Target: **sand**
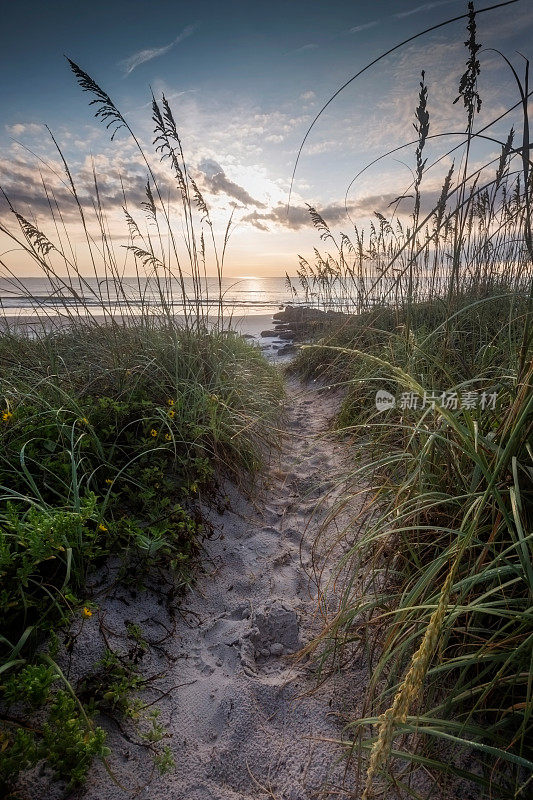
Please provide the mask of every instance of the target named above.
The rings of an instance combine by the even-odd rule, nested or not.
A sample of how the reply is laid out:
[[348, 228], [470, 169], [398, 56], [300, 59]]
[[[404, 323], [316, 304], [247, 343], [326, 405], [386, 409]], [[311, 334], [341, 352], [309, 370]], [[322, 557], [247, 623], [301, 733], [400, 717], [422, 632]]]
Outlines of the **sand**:
[[[69, 323], [69, 318], [52, 312], [49, 316], [33, 314], [21, 315], [14, 315], [4, 314], [0, 316], [0, 330], [10, 329], [15, 332], [22, 332], [26, 330], [40, 332], [56, 328], [67, 328]], [[228, 312], [226, 318], [230, 326], [242, 333], [258, 337], [261, 331], [272, 327], [272, 313], [265, 314], [237, 313], [232, 314]], [[103, 314], [94, 313], [91, 317], [92, 323], [101, 324], [107, 321]], [[183, 316], [176, 314], [174, 318], [178, 321], [183, 321]], [[116, 314], [114, 318], [120, 322], [121, 314]]]
[[[226, 486], [230, 509], [208, 511], [214, 530], [205, 543], [203, 566], [193, 586], [169, 603], [169, 586], [155, 586], [134, 594], [122, 587], [111, 590], [112, 565], [94, 579], [94, 598], [99, 611], [74, 629], [74, 647], [61, 661], [75, 687], [102, 653], [106, 642], [119, 652], [127, 652], [126, 622], [138, 623], [150, 646], [140, 665], [149, 681], [141, 696], [144, 703], [155, 701], [177, 766], [163, 777], [154, 769], [152, 758], [131, 723], [103, 718], [112, 753], [108, 761], [119, 786], [113, 783], [101, 762], [93, 763], [83, 797], [87, 800], [117, 800], [133, 793], [136, 797], [163, 800], [246, 800], [253, 798], [301, 800], [328, 796], [349, 797], [341, 788], [345, 767], [337, 762], [343, 752], [337, 745], [322, 740], [339, 738], [343, 726], [335, 711], [348, 710], [362, 697], [367, 681], [366, 668], [361, 665], [319, 687], [313, 667], [307, 660], [296, 661], [293, 654], [320, 632], [321, 626], [312, 547], [317, 531], [342, 487], [334, 484], [346, 465], [347, 447], [327, 431], [336, 403], [314, 385], [306, 387], [291, 379], [287, 415], [279, 454], [275, 454], [251, 499], [235, 486]], [[31, 797], [57, 797], [59, 789], [30, 781], [25, 788]], [[337, 529], [332, 522], [330, 540]]]

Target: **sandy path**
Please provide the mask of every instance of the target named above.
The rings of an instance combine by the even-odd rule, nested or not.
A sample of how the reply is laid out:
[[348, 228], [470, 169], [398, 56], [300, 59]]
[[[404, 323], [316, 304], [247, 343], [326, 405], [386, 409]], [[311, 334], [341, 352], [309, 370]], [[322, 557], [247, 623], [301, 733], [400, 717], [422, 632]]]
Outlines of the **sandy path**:
[[[334, 713], [354, 691], [353, 672], [349, 690], [332, 680], [314, 694], [309, 694], [315, 685], [309, 665], [295, 664], [290, 655], [320, 630], [316, 586], [310, 574], [311, 543], [332, 499], [327, 499], [321, 513], [312, 514], [318, 500], [325, 498], [346, 457], [346, 448], [326, 432], [334, 410], [333, 401], [319, 391], [289, 381], [289, 408], [280, 455], [274, 457], [254, 505], [230, 488], [231, 510], [211, 515], [215, 533], [206, 543], [207, 558], [204, 571], [182, 600], [174, 623], [156, 590], [148, 590], [133, 600], [124, 590], [101, 602], [100, 619], [113, 646], [124, 648], [124, 620], [138, 622], [147, 641], [162, 644], [151, 648], [143, 664], [143, 674], [164, 675], [154, 683], [153, 699], [172, 688], [157, 704], [161, 711], [161, 722], [167, 725], [176, 768], [164, 776], [154, 775], [146, 749], [130, 742], [109, 722], [112, 768], [121, 784], [139, 788], [138, 797], [181, 800], [244, 800], [269, 797], [278, 800], [305, 800], [323, 795], [320, 788], [338, 786], [344, 770], [335, 764], [340, 751], [316, 738], [338, 736], [341, 728]], [[85, 800], [110, 800], [127, 794], [112, 784], [100, 764], [90, 773]], [[89, 635], [81, 635], [75, 645], [92, 658]], [[362, 671], [358, 683], [363, 688], [365, 680]], [[346, 795], [333, 789], [336, 798]]]

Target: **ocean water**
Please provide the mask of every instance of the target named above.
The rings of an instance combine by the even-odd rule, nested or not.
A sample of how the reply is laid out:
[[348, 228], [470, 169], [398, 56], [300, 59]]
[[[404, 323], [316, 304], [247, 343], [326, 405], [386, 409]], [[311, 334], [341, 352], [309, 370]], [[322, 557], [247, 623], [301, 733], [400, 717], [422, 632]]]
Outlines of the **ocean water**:
[[[156, 282], [142, 277], [139, 281], [134, 277], [122, 279], [123, 291], [118, 291], [113, 282], [105, 279], [86, 278], [81, 281], [76, 278], [72, 283], [73, 292], [59, 286], [57, 280], [52, 285], [46, 278], [28, 277], [15, 280], [0, 277], [0, 313], [15, 317], [33, 316], [41, 310], [48, 315], [73, 310], [78, 306], [87, 306], [94, 315], [103, 307], [116, 313], [120, 313], [128, 308], [132, 312], [140, 311], [139, 296], [143, 297], [144, 303], [156, 309], [162, 305]], [[225, 277], [221, 280], [224, 311], [242, 315], [272, 314], [287, 303], [303, 304], [305, 297], [294, 297], [285, 277]], [[202, 305], [217, 308], [219, 293], [218, 278], [208, 278], [202, 290]], [[173, 307], [178, 314], [183, 308], [182, 290], [178, 281], [172, 281], [170, 288]], [[187, 296], [194, 298], [192, 280], [185, 279]]]
[[[50, 317], [89, 312], [96, 317], [104, 311], [109, 314], [139, 314], [143, 306], [156, 314], [163, 304], [159, 286], [154, 279], [130, 277], [121, 278], [121, 289], [107, 278], [76, 278], [68, 285], [54, 279], [53, 283], [44, 277], [10, 278], [0, 276], [0, 316], [23, 318], [39, 315]], [[380, 277], [376, 283], [376, 275], [369, 271], [364, 278], [355, 280], [329, 280], [329, 286], [312, 287], [305, 293], [298, 279], [278, 276], [262, 277], [223, 277], [221, 285], [222, 302], [225, 317], [248, 318], [271, 315], [289, 303], [296, 305], [318, 305], [322, 307], [353, 311], [357, 306], [357, 297], [360, 292], [367, 293], [365, 300], [367, 306], [377, 302], [394, 302], [394, 275]], [[181, 286], [177, 280], [171, 280], [168, 285], [161, 281], [165, 304], [169, 304], [176, 315], [183, 311], [184, 305]], [[204, 312], [209, 308], [216, 312], [219, 295], [218, 278], [210, 277], [202, 281], [201, 302]], [[420, 276], [415, 292], [420, 299], [430, 290], [446, 293], [447, 275], [440, 275], [436, 278]], [[185, 292], [188, 299], [189, 312], [196, 313], [194, 287], [191, 278], [185, 278]]]

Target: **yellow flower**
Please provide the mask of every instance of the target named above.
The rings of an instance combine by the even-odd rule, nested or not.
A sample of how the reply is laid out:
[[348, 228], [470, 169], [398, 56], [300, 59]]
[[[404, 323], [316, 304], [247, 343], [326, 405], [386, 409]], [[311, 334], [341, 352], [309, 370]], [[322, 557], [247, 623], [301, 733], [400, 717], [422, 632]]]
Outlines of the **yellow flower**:
[[196, 483], [193, 483], [190, 487], [191, 491], [194, 493], [196, 493], [198, 491], [198, 487]]
[[109, 478], [106, 478], [105, 481], [106, 484], [111, 485], [113, 483], [113, 479]]
[[175, 414], [175, 413], [174, 409], [170, 409], [168, 412], [168, 416], [171, 418], [174, 418]]
[[170, 399], [167, 400], [167, 404], [170, 406], [173, 406], [175, 402], [174, 400], [170, 398]]
[[172, 438], [171, 434], [167, 433], [164, 438], [165, 438], [166, 441], [171, 441], [172, 439]]
[[2, 418], [4, 422], [7, 422], [12, 418], [13, 414], [8, 410], [7, 410], [2, 414]]
[[82, 613], [84, 617], [91, 617], [93, 612], [88, 608], [86, 607], [84, 607]]
[[157, 437], [158, 433], [157, 430], [153, 429], [151, 429], [150, 434], [150, 436], [155, 437], [153, 438]]
[[102, 532], [107, 532], [108, 528], [102, 523], [101, 522], [98, 526], [98, 530]]
[[88, 425], [89, 423], [88, 419], [85, 417], [83, 417], [79, 419], [79, 422], [85, 425]]

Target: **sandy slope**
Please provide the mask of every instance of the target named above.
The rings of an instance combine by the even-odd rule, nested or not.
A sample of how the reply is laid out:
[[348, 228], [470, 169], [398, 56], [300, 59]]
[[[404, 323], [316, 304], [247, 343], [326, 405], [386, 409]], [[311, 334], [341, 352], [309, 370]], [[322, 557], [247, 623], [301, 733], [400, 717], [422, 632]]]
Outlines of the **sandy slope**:
[[[120, 650], [127, 646], [124, 630], [126, 620], [139, 623], [147, 640], [153, 644], [143, 662], [143, 674], [160, 676], [142, 696], [147, 703], [170, 691], [158, 701], [162, 723], [167, 725], [176, 768], [165, 776], [154, 774], [150, 756], [131, 733], [125, 737], [112, 722], [108, 723], [112, 770], [121, 784], [137, 792], [138, 797], [179, 800], [244, 800], [269, 797], [278, 800], [305, 800], [323, 795], [325, 787], [340, 786], [344, 768], [336, 764], [340, 753], [334, 745], [317, 742], [320, 737], [338, 737], [341, 727], [334, 712], [363, 692], [367, 674], [362, 667], [345, 687], [342, 679], [332, 680], [313, 695], [315, 684], [309, 665], [294, 662], [289, 656], [320, 630], [316, 586], [310, 565], [312, 540], [333, 499], [329, 491], [346, 458], [346, 446], [335, 441], [326, 430], [334, 409], [328, 396], [294, 381], [289, 383], [289, 408], [280, 453], [275, 455], [253, 505], [236, 488], [228, 487], [232, 507], [222, 514], [213, 512], [214, 534], [206, 543], [205, 570], [178, 605], [174, 618], [156, 587], [133, 598], [124, 589], [100, 598], [99, 624], [111, 645]], [[102, 640], [94, 635], [99, 622], [95, 614], [76, 639], [71, 664], [72, 680], [100, 656]], [[110, 800], [128, 795], [112, 783], [100, 763], [91, 771], [85, 796], [88, 800]], [[318, 501], [324, 505], [313, 515]], [[347, 796], [332, 789], [335, 797]]]

